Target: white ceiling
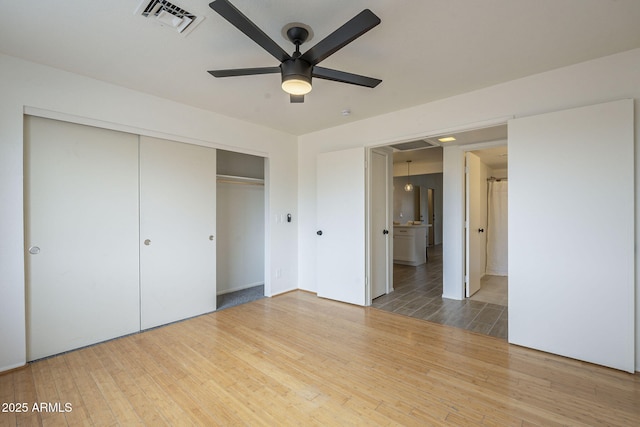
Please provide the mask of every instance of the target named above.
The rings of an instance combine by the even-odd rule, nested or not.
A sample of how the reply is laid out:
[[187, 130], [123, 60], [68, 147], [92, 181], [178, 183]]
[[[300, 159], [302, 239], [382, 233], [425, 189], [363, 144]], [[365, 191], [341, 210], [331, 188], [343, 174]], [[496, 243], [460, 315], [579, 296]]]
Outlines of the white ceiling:
[[[0, 52], [116, 84], [298, 135], [405, 108], [552, 69], [627, 50], [640, 47], [640, 0], [349, 0], [230, 0], [233, 4], [287, 51], [293, 51], [293, 47], [281, 34], [282, 27], [291, 22], [301, 22], [313, 28], [314, 38], [300, 50], [305, 51], [365, 8], [369, 8], [382, 19], [381, 24], [322, 62], [322, 66], [383, 79], [378, 88], [370, 89], [317, 79], [304, 104], [290, 104], [277, 74], [217, 79], [205, 72], [212, 69], [277, 66], [276, 60], [208, 7], [208, 0], [175, 0], [171, 2], [206, 19], [186, 37], [134, 14], [139, 0], [88, 1], [84, 0], [0, 0], [4, 16], [0, 31]], [[346, 109], [352, 110], [350, 117], [340, 114]]]
[[[431, 145], [427, 148], [410, 149], [403, 151], [398, 151], [395, 147], [405, 145], [403, 144], [393, 145], [394, 149], [393, 163], [403, 163], [409, 160], [413, 162], [434, 163], [441, 163], [443, 158], [443, 152], [442, 147], [449, 145], [458, 145], [463, 146], [474, 144], [474, 146], [468, 148], [478, 148], [470, 151], [480, 157], [481, 161], [486, 165], [493, 169], [508, 169], [508, 160], [507, 139], [508, 137], [507, 124], [443, 135], [439, 135], [426, 138], [422, 140], [412, 141], [405, 144], [421, 143], [425, 145]], [[437, 139], [441, 137], [454, 137], [456, 141], [443, 143]]]
[[508, 153], [507, 146], [505, 145], [501, 146], [472, 151], [475, 154], [479, 156], [482, 163], [493, 169], [508, 169]]

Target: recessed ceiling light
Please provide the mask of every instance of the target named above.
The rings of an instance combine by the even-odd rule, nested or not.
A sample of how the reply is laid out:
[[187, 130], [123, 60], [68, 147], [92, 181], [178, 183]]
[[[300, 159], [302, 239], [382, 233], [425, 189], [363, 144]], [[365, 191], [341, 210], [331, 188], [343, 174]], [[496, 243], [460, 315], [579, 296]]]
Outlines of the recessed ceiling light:
[[457, 138], [451, 136], [449, 137], [438, 138], [438, 141], [443, 142], [443, 143], [448, 142], [455, 141], [456, 139]]

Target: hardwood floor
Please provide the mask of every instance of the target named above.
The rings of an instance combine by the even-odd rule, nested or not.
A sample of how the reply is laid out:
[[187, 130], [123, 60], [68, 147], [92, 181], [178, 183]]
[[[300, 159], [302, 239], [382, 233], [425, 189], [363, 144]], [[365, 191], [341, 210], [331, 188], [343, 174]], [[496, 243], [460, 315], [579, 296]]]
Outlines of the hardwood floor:
[[[271, 425], [470, 425], [519, 426], [590, 425], [625, 426], [640, 425], [640, 377], [507, 344], [504, 340], [375, 309], [329, 301], [301, 291], [263, 299], [32, 363], [25, 368], [0, 376], [0, 403], [27, 403], [27, 413], [0, 412], [0, 425]], [[49, 403], [53, 412], [34, 412], [33, 404]]]

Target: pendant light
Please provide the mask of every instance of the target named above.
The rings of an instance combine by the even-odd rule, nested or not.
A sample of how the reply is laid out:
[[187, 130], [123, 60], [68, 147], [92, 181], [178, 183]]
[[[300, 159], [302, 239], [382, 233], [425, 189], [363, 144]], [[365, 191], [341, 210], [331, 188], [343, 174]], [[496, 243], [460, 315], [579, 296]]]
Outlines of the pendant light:
[[410, 174], [409, 169], [411, 161], [412, 160], [407, 160], [407, 184], [405, 184], [404, 189], [405, 191], [409, 192], [413, 191], [413, 186], [410, 182]]

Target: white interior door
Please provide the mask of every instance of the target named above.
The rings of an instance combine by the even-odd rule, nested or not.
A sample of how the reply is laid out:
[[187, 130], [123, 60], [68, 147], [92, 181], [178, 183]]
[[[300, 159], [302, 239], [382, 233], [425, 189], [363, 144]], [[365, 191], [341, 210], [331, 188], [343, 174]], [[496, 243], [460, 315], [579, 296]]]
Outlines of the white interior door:
[[147, 137], [140, 138], [140, 260], [141, 328], [145, 329], [216, 310], [216, 151], [210, 148]]
[[370, 214], [371, 222], [371, 257], [370, 261], [371, 281], [371, 300], [389, 292], [391, 277], [392, 259], [390, 251], [389, 188], [390, 175], [389, 160], [389, 154], [381, 151], [371, 150], [370, 160], [371, 164]]
[[509, 121], [509, 342], [631, 372], [634, 368], [634, 122], [633, 99], [607, 103]]
[[317, 288], [318, 296], [354, 304], [365, 305], [366, 301], [365, 274], [365, 159], [364, 147], [320, 154], [317, 160], [317, 218], [318, 222], [317, 251]]
[[482, 253], [485, 249], [485, 235], [484, 231], [486, 227], [482, 220], [481, 185], [487, 185], [481, 182], [480, 160], [478, 156], [470, 152], [466, 152], [466, 165], [467, 169], [466, 178], [466, 228], [465, 232], [466, 240], [466, 266], [465, 289], [466, 297], [469, 297], [481, 289], [481, 279], [484, 272], [484, 258]]
[[27, 360], [34, 360], [134, 332], [139, 329], [138, 247], [138, 137], [134, 135], [25, 115], [25, 246], [30, 249], [26, 256], [27, 332]]

